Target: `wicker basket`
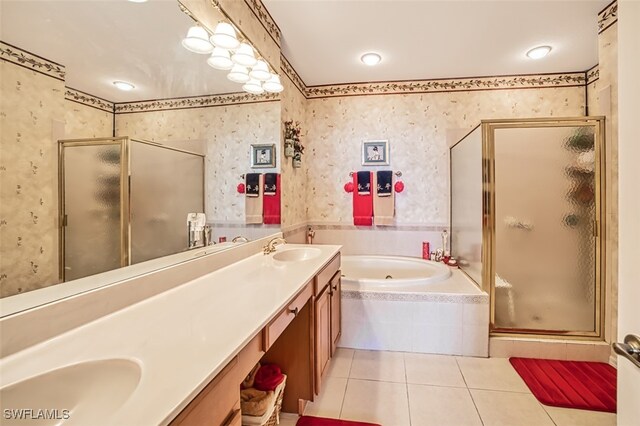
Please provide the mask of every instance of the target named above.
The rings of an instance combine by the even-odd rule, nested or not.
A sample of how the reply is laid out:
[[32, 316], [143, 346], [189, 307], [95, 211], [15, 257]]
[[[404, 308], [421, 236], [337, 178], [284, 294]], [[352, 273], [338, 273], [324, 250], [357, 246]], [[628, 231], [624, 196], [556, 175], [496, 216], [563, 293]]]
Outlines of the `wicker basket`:
[[282, 406], [284, 394], [284, 391], [286, 383], [286, 376], [278, 395], [276, 397], [275, 408], [271, 416], [263, 426], [275, 426], [280, 423], [279, 416]]
[[[275, 426], [279, 424], [279, 416], [281, 411], [286, 383], [287, 376], [286, 375], [283, 381], [277, 388], [279, 393], [276, 395], [273, 412], [270, 417], [263, 422], [260, 426]], [[258, 423], [252, 423], [252, 425], [256, 425]]]

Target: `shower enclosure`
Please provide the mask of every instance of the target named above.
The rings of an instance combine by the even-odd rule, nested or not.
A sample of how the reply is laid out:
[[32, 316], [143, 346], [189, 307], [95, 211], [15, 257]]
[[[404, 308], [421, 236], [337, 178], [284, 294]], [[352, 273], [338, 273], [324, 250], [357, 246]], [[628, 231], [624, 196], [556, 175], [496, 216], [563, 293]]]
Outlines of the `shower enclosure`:
[[204, 155], [151, 142], [119, 137], [109, 138], [59, 141], [60, 268], [60, 277], [64, 282], [186, 250], [188, 246], [187, 212], [204, 212]]
[[604, 174], [604, 119], [599, 117], [581, 117], [564, 119], [492, 120], [484, 121], [450, 149], [452, 253], [459, 258], [461, 269], [490, 295], [491, 305], [490, 325], [492, 334], [541, 334], [554, 336], [579, 336], [597, 338], [601, 336], [604, 310], [603, 266]]

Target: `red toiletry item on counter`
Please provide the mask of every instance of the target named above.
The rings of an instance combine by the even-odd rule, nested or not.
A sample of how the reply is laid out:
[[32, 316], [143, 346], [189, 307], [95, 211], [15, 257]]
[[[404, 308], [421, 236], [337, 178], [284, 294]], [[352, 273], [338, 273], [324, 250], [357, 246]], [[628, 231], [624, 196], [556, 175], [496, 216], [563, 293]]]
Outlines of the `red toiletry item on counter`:
[[426, 260], [430, 260], [430, 243], [428, 242], [423, 242], [422, 251], [422, 258]]

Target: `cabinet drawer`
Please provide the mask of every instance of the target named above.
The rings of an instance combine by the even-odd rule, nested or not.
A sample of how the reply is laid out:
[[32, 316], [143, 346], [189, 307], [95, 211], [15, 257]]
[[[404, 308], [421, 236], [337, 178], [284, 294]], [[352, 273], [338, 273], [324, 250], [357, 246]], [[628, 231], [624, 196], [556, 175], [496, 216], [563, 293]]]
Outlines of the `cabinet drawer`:
[[293, 320], [312, 296], [313, 291], [313, 287], [310, 282], [309, 282], [293, 301], [288, 304], [264, 329], [264, 342], [263, 346], [265, 351], [269, 349], [271, 346]]
[[262, 333], [258, 333], [240, 352], [237, 357], [238, 359], [238, 372], [240, 376], [238, 378], [238, 383], [242, 382], [266, 352], [263, 349], [263, 337]]
[[224, 426], [235, 423], [229, 423], [233, 416], [237, 408], [239, 413], [240, 400], [238, 376], [238, 358], [234, 358], [195, 398], [171, 423], [171, 426]]
[[329, 283], [331, 279], [336, 273], [340, 268], [341, 261], [340, 254], [338, 252], [320, 272], [316, 275], [314, 285], [314, 295], [317, 296], [321, 293], [325, 286]]

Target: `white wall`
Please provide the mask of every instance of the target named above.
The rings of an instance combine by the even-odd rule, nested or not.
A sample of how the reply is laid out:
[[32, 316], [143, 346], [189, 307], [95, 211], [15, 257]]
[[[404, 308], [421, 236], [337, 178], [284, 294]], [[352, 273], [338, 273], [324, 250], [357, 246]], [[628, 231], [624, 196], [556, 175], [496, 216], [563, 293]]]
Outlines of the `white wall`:
[[[619, 2], [618, 41], [619, 63], [619, 251], [619, 299], [618, 340], [622, 341], [627, 333], [640, 334], [640, 318], [637, 313], [640, 300], [640, 279], [638, 273], [637, 263], [640, 258], [640, 168], [638, 164], [640, 157], [640, 141], [637, 122], [640, 115], [640, 42], [640, 2], [628, 0]], [[618, 357], [618, 426], [637, 425], [640, 418], [640, 407], [638, 400], [640, 393], [640, 369], [634, 366], [629, 361]]]

